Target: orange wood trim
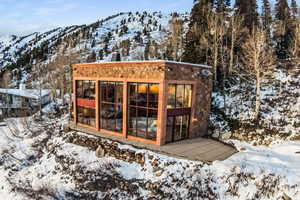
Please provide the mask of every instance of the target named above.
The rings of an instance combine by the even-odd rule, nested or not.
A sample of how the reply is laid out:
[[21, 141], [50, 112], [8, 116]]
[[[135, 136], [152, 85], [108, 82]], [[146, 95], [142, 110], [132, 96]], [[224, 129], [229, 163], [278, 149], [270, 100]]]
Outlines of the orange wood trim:
[[87, 67], [85, 66], [94, 67], [102, 67], [100, 66], [109, 67], [115, 67], [116, 65], [122, 67], [140, 66], [140, 67], [152, 65], [154, 67], [156, 67], [158, 65], [166, 65], [167, 61], [133, 61], [135, 62], [131, 61], [125, 62], [127, 61], [124, 61], [120, 62], [112, 62], [94, 63], [89, 63], [73, 64], [73, 67]]
[[166, 80], [167, 84], [195, 84], [198, 82], [196, 81], [188, 81], [182, 80], [184, 81], [180, 80], [167, 80], [167, 82]]
[[121, 137], [123, 137], [123, 134], [119, 132], [116, 132], [104, 129], [100, 129], [99, 132], [101, 133], [113, 135]]
[[123, 87], [123, 136], [126, 137], [127, 135], [127, 113], [128, 97], [128, 83], [126, 82], [124, 82]]
[[157, 142], [152, 140], [141, 138], [127, 135], [129, 136], [126, 137], [130, 140], [140, 141], [146, 143], [150, 144], [157, 145]]
[[195, 112], [196, 110], [196, 100], [198, 85], [197, 83], [194, 83], [192, 87], [192, 92], [193, 92], [192, 96], [192, 100], [191, 115], [190, 124], [189, 133], [189, 137], [193, 137], [193, 133], [192, 129], [193, 130], [195, 126], [194, 123], [195, 125], [195, 120], [197, 120]]
[[77, 110], [76, 95], [76, 88], [77, 90], [76, 85], [76, 81], [77, 80], [73, 79], [73, 92], [72, 99], [73, 103], [74, 115], [74, 123], [77, 124]]
[[98, 79], [94, 77], [79, 77], [73, 76], [73, 79], [76, 80], [84, 80], [97, 81]]
[[76, 98], [76, 102], [78, 106], [84, 107], [91, 108], [95, 109], [96, 107], [96, 100], [92, 100], [79, 98]]
[[156, 145], [160, 145], [159, 146], [164, 144], [165, 136], [164, 126], [164, 122], [162, 122], [166, 119], [164, 119], [165, 107], [165, 84], [164, 82], [159, 85], [159, 89], [158, 106], [158, 113], [157, 130], [157, 134]]
[[96, 85], [96, 127], [98, 131], [100, 128], [100, 118], [99, 120], [100, 116], [100, 108], [99, 104], [100, 98], [99, 86], [99, 82], [97, 80]]
[[103, 77], [97, 77], [99, 78], [92, 77], [94, 78], [90, 77], [73, 77], [74, 80], [84, 80], [101, 81], [105, 81], [122, 82], [131, 82], [148, 83], [159, 83], [163, 81], [164, 80], [156, 79], [144, 79], [128, 78], [119, 78]]
[[75, 124], [78, 126], [80, 126], [86, 128], [91, 129], [95, 131], [98, 131], [96, 127], [84, 124], [80, 123]]

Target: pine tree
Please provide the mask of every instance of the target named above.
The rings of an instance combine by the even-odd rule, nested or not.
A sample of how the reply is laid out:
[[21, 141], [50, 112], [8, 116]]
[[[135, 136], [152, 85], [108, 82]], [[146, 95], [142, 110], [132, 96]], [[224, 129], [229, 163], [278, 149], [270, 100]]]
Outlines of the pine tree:
[[275, 8], [275, 12], [276, 26], [275, 31], [274, 38], [276, 42], [276, 53], [279, 59], [286, 59], [288, 56], [288, 50], [292, 39], [292, 35], [291, 20], [290, 9], [288, 5], [287, 0], [278, 0], [276, 3]]
[[251, 30], [252, 30], [253, 27], [258, 25], [258, 15], [257, 8], [258, 8], [256, 0], [236, 0], [235, 8], [236, 8], [238, 14], [244, 17], [244, 26]]
[[104, 52], [102, 48], [99, 52], [99, 59], [102, 60], [104, 59]]
[[207, 19], [210, 14], [212, 11], [212, 6], [214, 2], [215, 1], [206, 0], [202, 0], [200, 1], [195, 1], [194, 5], [191, 12], [191, 16], [190, 21], [188, 34], [187, 32], [186, 37], [186, 43], [183, 56], [183, 61], [193, 63], [206, 63], [207, 59], [206, 53], [207, 49], [208, 46], [202, 42], [200, 41], [205, 37], [204, 34], [208, 29], [208, 23]]
[[229, 0], [216, 0], [215, 5], [217, 13], [218, 12], [224, 12], [230, 7], [231, 3], [231, 1]]
[[294, 18], [296, 18], [298, 15], [298, 7], [296, 1], [297, 0], [291, 0], [291, 11]]
[[277, 20], [288, 21], [290, 18], [290, 10], [288, 5], [287, 0], [277, 0], [277, 2], [275, 6], [275, 17]]
[[121, 61], [121, 56], [120, 52], [117, 52], [116, 57], [116, 61]]
[[263, 0], [262, 9], [262, 16], [263, 30], [267, 31], [266, 32], [267, 41], [269, 42], [270, 41], [271, 33], [271, 24], [272, 22], [271, 9], [270, 5], [269, 0]]

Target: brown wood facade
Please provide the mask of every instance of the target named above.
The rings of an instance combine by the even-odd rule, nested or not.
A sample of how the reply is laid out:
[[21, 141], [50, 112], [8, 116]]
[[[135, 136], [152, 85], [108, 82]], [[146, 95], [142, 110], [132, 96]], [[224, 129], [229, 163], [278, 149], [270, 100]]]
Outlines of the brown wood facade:
[[[210, 73], [211, 69], [209, 66], [199, 65], [195, 65], [184, 63], [178, 63], [166, 61], [143, 61], [139, 62], [114, 62], [86, 64], [73, 64], [73, 123], [78, 126], [107, 134], [111, 134], [156, 145], [162, 145], [174, 141], [174, 134], [170, 136], [170, 130], [174, 132], [177, 129], [186, 129], [188, 134], [184, 135], [180, 139], [192, 138], [206, 135], [208, 128], [208, 119], [210, 111], [210, 107], [212, 87], [212, 81]], [[129, 96], [129, 87], [134, 84], [139, 88], [139, 83], [143, 84], [140, 88], [144, 91], [143, 87], [147, 86], [147, 93], [154, 92], [158, 101], [155, 109], [151, 108], [143, 108], [147, 119], [142, 118], [146, 123], [146, 133], [147, 137], [155, 132], [154, 139], [149, 139], [129, 134], [129, 120], [135, 120], [134, 125], [138, 127], [138, 113], [134, 119], [129, 114], [129, 106], [131, 99], [131, 90]], [[115, 109], [121, 109], [117, 106], [122, 106], [121, 113], [121, 120], [115, 119], [115, 128], [122, 131], [116, 131], [108, 130], [102, 127], [100, 117], [102, 110], [101, 106], [105, 105], [105, 101], [102, 102], [101, 92], [105, 89], [106, 82], [113, 82], [122, 83], [123, 97], [118, 99], [119, 103], [106, 103], [113, 105]], [[78, 89], [78, 81], [93, 81], [95, 90], [95, 94], [93, 100], [83, 99], [79, 98], [77, 93]], [[186, 91], [180, 97], [190, 96], [187, 104], [185, 108], [177, 108], [176, 107], [169, 108], [169, 92], [175, 90], [175, 103], [176, 101], [176, 91]], [[95, 121], [84, 123], [78, 118], [79, 106], [88, 107], [95, 109]], [[181, 125], [181, 128], [177, 128], [177, 115], [180, 115], [180, 120], [187, 120], [188, 126]], [[148, 99], [151, 94], [147, 94], [147, 105], [153, 104], [152, 100]], [[149, 118], [150, 112], [157, 118]], [[136, 106], [136, 114], [140, 106]], [[150, 123], [155, 126], [149, 128]], [[138, 133], [138, 128], [134, 129]], [[180, 130], [180, 134], [182, 134], [183, 130]]]

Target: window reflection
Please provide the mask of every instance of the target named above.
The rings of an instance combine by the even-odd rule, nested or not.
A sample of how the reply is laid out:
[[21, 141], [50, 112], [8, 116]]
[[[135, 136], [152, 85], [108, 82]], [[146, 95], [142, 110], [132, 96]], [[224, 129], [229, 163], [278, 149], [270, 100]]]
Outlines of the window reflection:
[[96, 116], [95, 107], [95, 95], [96, 95], [95, 91], [96, 83], [95, 81], [83, 80], [77, 80], [76, 83], [76, 89], [77, 107], [76, 106], [77, 114], [77, 121], [80, 123], [85, 124], [90, 126], [94, 126], [96, 125], [95, 120]]
[[77, 109], [77, 121], [80, 123], [92, 126], [95, 126], [95, 109], [83, 107], [78, 106]]
[[175, 108], [187, 108], [191, 107], [192, 101], [192, 85], [173, 84], [169, 84], [168, 89], [168, 98], [167, 107], [168, 109]]
[[168, 86], [168, 90], [167, 115], [168, 115], [167, 122], [167, 127], [166, 142], [172, 142], [188, 138], [189, 132], [189, 126], [190, 116], [192, 104], [192, 85], [182, 84], [169, 84]]
[[123, 83], [119, 82], [100, 82], [100, 128], [108, 130], [118, 132], [122, 132], [123, 128], [122, 129], [123, 119], [123, 106], [122, 102], [123, 98]]
[[95, 88], [96, 82], [94, 81], [79, 80], [77, 81], [76, 82], [76, 97], [79, 98], [86, 99], [95, 100]]
[[137, 83], [129, 83], [129, 96], [128, 94], [129, 101], [128, 110], [129, 108], [128, 130], [128, 134], [134, 136], [154, 140], [156, 140], [157, 128], [157, 116], [158, 102], [159, 88], [159, 84]]
[[168, 101], [167, 108], [175, 108], [176, 106], [176, 85], [170, 84], [168, 87]]

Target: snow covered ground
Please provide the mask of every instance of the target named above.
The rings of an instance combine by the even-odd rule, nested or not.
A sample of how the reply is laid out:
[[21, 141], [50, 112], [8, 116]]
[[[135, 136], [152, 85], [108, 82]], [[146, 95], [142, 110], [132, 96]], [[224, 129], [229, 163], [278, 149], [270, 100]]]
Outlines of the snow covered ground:
[[[96, 158], [94, 150], [69, 143], [65, 139], [73, 133], [66, 133], [62, 131], [61, 126], [67, 119], [49, 119], [41, 124], [29, 119], [24, 119], [8, 119], [5, 123], [9, 126], [0, 126], [0, 180], [0, 196], [4, 199], [102, 199], [136, 199], [140, 198], [145, 199], [153, 197], [161, 199], [274, 199], [287, 198], [300, 199], [300, 142], [285, 142], [281, 141], [268, 147], [260, 146], [255, 146], [237, 141], [228, 141], [235, 144], [240, 152], [224, 161], [216, 161], [211, 164], [172, 158], [149, 151], [136, 149], [127, 145], [116, 144], [121, 149], [129, 149], [137, 154], [144, 154], [145, 165], [134, 162], [128, 162], [111, 157]], [[80, 136], [92, 139], [97, 138], [78, 132]]]

